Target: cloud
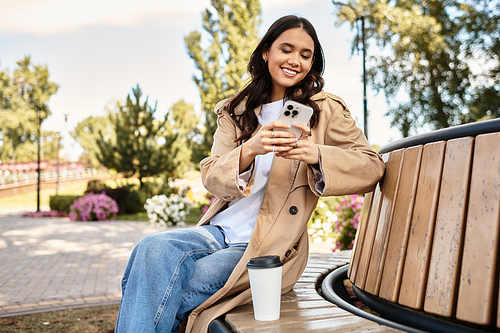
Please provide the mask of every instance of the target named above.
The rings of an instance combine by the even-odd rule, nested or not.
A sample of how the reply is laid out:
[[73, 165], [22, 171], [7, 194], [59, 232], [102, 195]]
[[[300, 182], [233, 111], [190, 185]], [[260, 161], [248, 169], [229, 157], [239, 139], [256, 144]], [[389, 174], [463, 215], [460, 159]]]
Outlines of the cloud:
[[[93, 0], [79, 1], [63, 0], [32, 0], [22, 1], [0, 0], [0, 32], [11, 34], [22, 33], [30, 33], [42, 36], [75, 30], [86, 26], [95, 25], [127, 26], [134, 27], [147, 23], [152, 17], [186, 11], [199, 13], [204, 8], [209, 6], [209, 0], [170, 1], [156, 0], [137, 1], [133, 0]], [[179, 24], [174, 19], [162, 22], [166, 25]]]

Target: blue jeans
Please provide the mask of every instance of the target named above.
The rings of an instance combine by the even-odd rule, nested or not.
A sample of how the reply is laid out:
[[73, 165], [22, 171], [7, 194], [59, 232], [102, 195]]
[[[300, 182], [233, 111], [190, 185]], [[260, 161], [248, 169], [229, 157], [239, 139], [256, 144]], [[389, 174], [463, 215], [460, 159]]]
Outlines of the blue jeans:
[[246, 249], [246, 245], [229, 247], [224, 240], [224, 235], [219, 227], [209, 225], [186, 229], [178, 229], [150, 235], [142, 239], [134, 249], [125, 270], [122, 282], [122, 298], [116, 326], [116, 332], [178, 332], [180, 324], [187, 313], [201, 304], [217, 291], [224, 285]]

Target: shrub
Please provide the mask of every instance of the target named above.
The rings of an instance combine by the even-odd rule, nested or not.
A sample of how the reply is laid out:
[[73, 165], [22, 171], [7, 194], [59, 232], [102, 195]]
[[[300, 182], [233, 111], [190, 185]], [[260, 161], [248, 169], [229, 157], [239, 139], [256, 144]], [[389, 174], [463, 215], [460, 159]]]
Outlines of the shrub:
[[57, 196], [50, 196], [49, 203], [50, 209], [54, 211], [62, 211], [68, 213], [69, 213], [70, 209], [70, 207], [75, 201], [76, 200], [82, 196], [76, 195], [67, 195], [63, 196], [59, 195]]
[[361, 209], [364, 201], [364, 196], [350, 195], [345, 198], [337, 208], [338, 218], [335, 222], [336, 229], [333, 231], [338, 234], [335, 244], [336, 250], [345, 250], [353, 248], [356, 232], [358, 228]]
[[118, 207], [115, 201], [104, 193], [98, 194], [91, 193], [76, 200], [72, 206], [71, 204], [69, 216], [71, 220], [88, 221], [93, 221], [114, 220], [114, 218], [118, 212]]
[[164, 194], [168, 196], [177, 192], [177, 189], [170, 187], [160, 179], [156, 179], [152, 181], [144, 181], [142, 188], [139, 188], [137, 184], [130, 182], [130, 179], [123, 179], [107, 182], [93, 180], [89, 181], [87, 187], [85, 194], [92, 193], [104, 193], [116, 201], [119, 208], [118, 214], [133, 214], [145, 211], [144, 206], [147, 199], [155, 195]]
[[333, 243], [333, 251], [347, 250], [353, 247], [356, 232], [358, 228], [360, 212], [364, 198], [363, 196], [354, 195], [350, 196], [329, 198], [320, 198], [318, 205], [311, 218], [308, 225], [309, 240], [316, 243], [321, 242]]
[[308, 226], [309, 241], [316, 243], [324, 242], [329, 243], [333, 243], [335, 239], [335, 236], [333, 232], [334, 224], [338, 217], [333, 213], [335, 209], [340, 203], [341, 197], [327, 197], [325, 198], [320, 198], [318, 204], [309, 221]]
[[162, 181], [158, 179], [154, 181], [144, 181], [142, 188], [134, 189], [137, 193], [143, 206], [146, 202], [148, 198], [159, 195], [163, 195], [170, 196], [179, 192], [178, 188], [170, 187], [167, 183], [163, 183]]
[[165, 195], [156, 195], [146, 200], [145, 208], [151, 224], [163, 226], [184, 226], [186, 218], [190, 211], [193, 205], [189, 199], [180, 195], [172, 195], [168, 197]]
[[23, 213], [23, 217], [31, 217], [35, 218], [42, 217], [68, 217], [68, 213], [63, 211], [60, 211], [52, 210], [50, 211], [30, 212]]
[[130, 192], [130, 188], [126, 187], [112, 188], [105, 187], [99, 190], [88, 190], [84, 193], [86, 194], [93, 193], [104, 193], [115, 201], [118, 206], [119, 212], [118, 210], [118, 214], [124, 214], [126, 213], [126, 209], [128, 197]]
[[209, 203], [205, 205], [202, 205], [201, 209], [202, 211], [202, 215], [201, 213], [200, 218], [202, 218], [208, 210], [209, 208], [215, 200], [216, 198], [209, 193], [206, 194], [205, 199], [209, 200]]
[[136, 191], [130, 191], [127, 197], [126, 202], [126, 206], [125, 211], [126, 209], [126, 214], [133, 214], [145, 211], [144, 206], [144, 202], [141, 202], [141, 200], [138, 192]]
[[87, 184], [87, 188], [85, 192], [89, 192], [92, 191], [97, 192], [97, 190], [102, 190], [107, 187], [104, 181], [98, 180], [90, 180]]

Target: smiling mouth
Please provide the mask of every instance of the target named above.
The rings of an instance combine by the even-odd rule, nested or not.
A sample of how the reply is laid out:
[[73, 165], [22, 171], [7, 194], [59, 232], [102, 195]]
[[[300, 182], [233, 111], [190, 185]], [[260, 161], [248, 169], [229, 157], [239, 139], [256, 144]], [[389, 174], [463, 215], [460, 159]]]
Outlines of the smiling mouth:
[[282, 70], [285, 74], [294, 76], [298, 74], [298, 72], [297, 71], [293, 71], [285, 68], [282, 68]]

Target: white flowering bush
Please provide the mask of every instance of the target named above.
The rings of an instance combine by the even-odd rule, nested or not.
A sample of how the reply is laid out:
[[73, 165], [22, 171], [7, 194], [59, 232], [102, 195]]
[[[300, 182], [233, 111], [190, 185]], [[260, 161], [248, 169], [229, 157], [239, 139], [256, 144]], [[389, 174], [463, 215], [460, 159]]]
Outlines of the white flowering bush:
[[322, 243], [320, 242], [333, 243], [335, 240], [335, 236], [333, 232], [334, 224], [337, 220], [337, 216], [332, 213], [332, 208], [329, 206], [334, 204], [329, 202], [323, 198], [321, 198], [309, 222], [308, 227], [308, 232], [310, 241], [314, 243]]
[[189, 198], [175, 194], [170, 196], [162, 195], [157, 195], [147, 199], [144, 208], [145, 208], [151, 224], [157, 226], [184, 226], [186, 218], [192, 209], [193, 205]]

